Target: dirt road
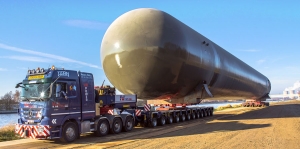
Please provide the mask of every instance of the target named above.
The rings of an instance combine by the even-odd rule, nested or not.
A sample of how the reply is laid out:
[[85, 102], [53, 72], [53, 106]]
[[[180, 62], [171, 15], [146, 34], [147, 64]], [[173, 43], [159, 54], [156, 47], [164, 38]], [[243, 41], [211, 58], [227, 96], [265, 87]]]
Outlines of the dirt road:
[[62, 144], [57, 141], [52, 141], [46, 140], [42, 141], [30, 140], [30, 143], [25, 140], [21, 140], [9, 142], [0, 142], [0, 148], [78, 148], [121, 148], [145, 148], [149, 149], [162, 148], [242, 148], [268, 148], [272, 149], [282, 148], [293, 149], [300, 148], [300, 101], [294, 101], [292, 102], [285, 102], [271, 105], [270, 107], [262, 108], [239, 108], [232, 110], [227, 110], [216, 112], [214, 116], [203, 119], [199, 119], [181, 123], [168, 125], [161, 127], [157, 127], [153, 129], [149, 128], [135, 128], [132, 132], [115, 135], [110, 135], [106, 137], [98, 138], [91, 135], [84, 136], [80, 139], [71, 144]]

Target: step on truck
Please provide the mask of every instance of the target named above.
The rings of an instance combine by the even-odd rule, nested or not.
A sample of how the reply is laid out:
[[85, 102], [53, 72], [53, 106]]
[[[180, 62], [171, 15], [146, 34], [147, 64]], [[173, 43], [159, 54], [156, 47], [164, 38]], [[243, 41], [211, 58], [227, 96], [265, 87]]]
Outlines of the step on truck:
[[15, 127], [15, 132], [23, 138], [44, 139], [59, 139], [63, 142], [71, 142], [80, 137], [80, 134], [92, 132], [99, 136], [104, 136], [110, 133], [116, 134], [123, 131], [127, 132], [132, 130], [134, 126], [139, 124], [146, 126], [154, 127], [158, 124], [163, 125], [166, 123], [170, 123], [188, 120], [213, 115], [213, 107], [204, 107], [197, 105], [178, 104], [162, 105], [151, 105], [147, 104], [143, 107], [137, 107], [137, 95], [116, 95], [115, 87], [105, 86], [94, 86], [94, 76], [89, 73], [53, 67], [46, 69], [40, 68], [29, 70], [24, 80], [16, 85], [16, 88], [21, 88], [21, 96], [18, 111], [19, 117], [18, 122]]

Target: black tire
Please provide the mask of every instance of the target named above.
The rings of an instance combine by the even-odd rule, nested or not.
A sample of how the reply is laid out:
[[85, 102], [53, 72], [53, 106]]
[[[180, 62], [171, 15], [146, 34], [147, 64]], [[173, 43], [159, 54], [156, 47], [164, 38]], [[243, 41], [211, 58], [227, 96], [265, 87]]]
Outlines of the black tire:
[[109, 132], [109, 125], [107, 120], [99, 120], [98, 124], [97, 125], [96, 137], [97, 136], [99, 137], [107, 135]]
[[132, 117], [130, 116], [126, 118], [125, 122], [125, 126], [123, 128], [124, 131], [127, 132], [132, 130], [133, 128], [133, 124], [134, 122]]
[[196, 119], [196, 116], [194, 112], [191, 114], [191, 119]]
[[204, 117], [207, 117], [207, 113], [204, 109], [203, 111]]
[[111, 133], [117, 134], [121, 132], [122, 130], [122, 122], [120, 118], [115, 118], [113, 121], [112, 128], [110, 129], [111, 131]]
[[213, 109], [211, 109], [210, 112], [210, 116], [213, 116]]
[[207, 116], [210, 116], [210, 110], [209, 109], [205, 112], [207, 112]]
[[78, 133], [78, 129], [77, 125], [73, 122], [67, 122], [63, 125], [62, 134], [62, 135], [60, 139], [61, 141], [67, 143], [72, 142], [77, 139], [79, 135]]
[[179, 121], [179, 116], [177, 115], [175, 116], [174, 117], [174, 123], [178, 123]]
[[200, 112], [198, 110], [196, 113], [196, 119], [200, 118]]
[[170, 124], [174, 123], [173, 122], [173, 117], [171, 116], [169, 117], [168, 118], [167, 123]]
[[180, 117], [180, 121], [184, 122], [186, 119], [185, 114], [182, 114]]
[[166, 117], [162, 115], [158, 122], [158, 123], [160, 126], [164, 126], [166, 123]]
[[152, 121], [150, 123], [150, 127], [152, 127], [152, 128], [157, 126], [157, 118], [152, 118]]
[[204, 116], [204, 111], [202, 109], [200, 112], [200, 117], [203, 118]]
[[191, 114], [189, 112], [186, 116], [186, 120], [188, 121], [191, 120]]

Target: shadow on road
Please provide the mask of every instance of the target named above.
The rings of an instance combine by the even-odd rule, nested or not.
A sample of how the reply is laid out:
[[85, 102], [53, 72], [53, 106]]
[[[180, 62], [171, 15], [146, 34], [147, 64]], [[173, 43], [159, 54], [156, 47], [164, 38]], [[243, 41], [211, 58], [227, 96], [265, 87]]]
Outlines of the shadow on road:
[[248, 112], [234, 116], [222, 118], [219, 119], [221, 120], [238, 120], [257, 119], [261, 119], [280, 118], [293, 118], [300, 117], [300, 104], [286, 104], [284, 105], [274, 105], [264, 108], [262, 108], [258, 110]]

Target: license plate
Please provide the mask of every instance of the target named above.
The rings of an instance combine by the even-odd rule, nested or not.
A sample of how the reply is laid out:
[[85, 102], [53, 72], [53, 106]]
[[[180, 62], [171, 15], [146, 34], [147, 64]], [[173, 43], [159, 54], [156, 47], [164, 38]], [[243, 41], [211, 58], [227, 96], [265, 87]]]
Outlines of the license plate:
[[44, 75], [36, 75], [34, 76], [29, 76], [28, 79], [29, 80], [42, 79], [44, 78]]
[[34, 120], [29, 120], [26, 122], [30, 123], [34, 123]]

